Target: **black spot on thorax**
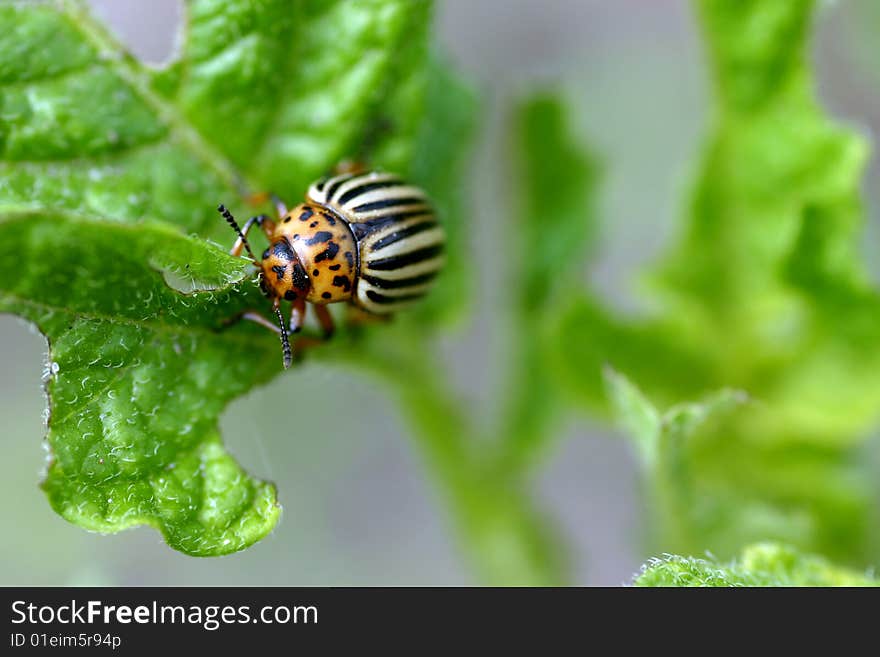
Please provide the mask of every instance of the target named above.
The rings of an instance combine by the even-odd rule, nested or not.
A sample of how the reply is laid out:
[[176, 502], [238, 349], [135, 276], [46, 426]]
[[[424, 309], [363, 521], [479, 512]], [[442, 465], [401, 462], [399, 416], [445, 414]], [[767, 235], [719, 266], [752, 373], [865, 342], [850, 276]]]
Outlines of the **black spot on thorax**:
[[342, 287], [346, 293], [351, 290], [351, 283], [347, 276], [335, 276], [332, 282], [333, 286], [338, 287]]
[[332, 233], [328, 231], [320, 231], [316, 233], [310, 238], [304, 242], [308, 245], [311, 246], [322, 243], [327, 242], [332, 238]]
[[339, 246], [334, 242], [329, 242], [326, 249], [315, 257], [315, 261], [316, 263], [320, 262], [324, 260], [333, 260], [336, 256], [339, 250]]

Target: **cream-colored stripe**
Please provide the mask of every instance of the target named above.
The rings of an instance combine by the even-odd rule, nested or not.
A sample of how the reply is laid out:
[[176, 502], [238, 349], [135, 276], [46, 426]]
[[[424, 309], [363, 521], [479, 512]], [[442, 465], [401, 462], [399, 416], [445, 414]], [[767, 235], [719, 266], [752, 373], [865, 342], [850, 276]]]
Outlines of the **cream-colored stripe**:
[[[414, 225], [421, 224], [429, 221], [433, 221], [436, 219], [431, 213], [427, 212], [401, 221], [390, 221], [381, 225], [363, 238], [363, 242], [371, 247], [377, 242], [397, 232], [408, 228]], [[427, 230], [433, 230], [432, 228]]]
[[326, 191], [336, 183], [341, 180], [346, 180], [351, 174], [342, 174], [329, 179], [328, 179], [324, 185], [323, 189], [319, 191], [316, 188], [317, 182], [310, 187], [307, 196], [309, 200], [319, 203], [327, 203]]
[[403, 198], [410, 198], [426, 200], [424, 192], [417, 187], [406, 185], [397, 186], [377, 189], [357, 196], [343, 205], [346, 209], [353, 210], [355, 207], [374, 202]]
[[379, 240], [368, 239], [365, 244], [364, 254], [370, 260], [391, 257], [400, 255], [423, 248], [444, 243], [445, 236], [441, 227], [437, 226], [405, 237], [378, 250], [373, 250], [372, 246]]
[[[398, 176], [392, 174], [371, 172], [367, 174], [358, 175], [342, 184], [334, 195], [334, 199], [338, 199], [346, 192], [356, 187], [374, 182], [383, 182], [391, 180], [399, 180]], [[336, 203], [331, 198], [327, 200]], [[356, 197], [356, 199], [363, 198], [360, 196]], [[384, 188], [387, 189], [394, 189], [392, 188]]]
[[407, 212], [415, 210], [422, 210], [426, 214], [432, 214], [432, 209], [425, 203], [414, 203], [416, 204], [388, 207], [375, 210], [354, 212], [351, 210], [347, 210], [351, 215], [355, 217], [357, 222], [367, 222], [376, 219], [380, 219], [384, 217], [391, 217], [398, 213]]

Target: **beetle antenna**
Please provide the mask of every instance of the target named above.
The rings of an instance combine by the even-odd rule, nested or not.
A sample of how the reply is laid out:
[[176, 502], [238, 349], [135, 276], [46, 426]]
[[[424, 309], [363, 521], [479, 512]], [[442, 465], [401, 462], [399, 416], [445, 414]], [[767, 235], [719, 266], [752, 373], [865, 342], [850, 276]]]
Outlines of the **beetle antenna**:
[[217, 206], [217, 210], [224, 218], [238, 235], [245, 247], [248, 253], [255, 262], [257, 260], [244, 234], [230, 211], [222, 204]]
[[283, 361], [284, 369], [289, 369], [292, 362], [292, 353], [287, 328], [281, 311], [280, 306], [276, 305], [274, 310], [279, 323], [283, 354]]

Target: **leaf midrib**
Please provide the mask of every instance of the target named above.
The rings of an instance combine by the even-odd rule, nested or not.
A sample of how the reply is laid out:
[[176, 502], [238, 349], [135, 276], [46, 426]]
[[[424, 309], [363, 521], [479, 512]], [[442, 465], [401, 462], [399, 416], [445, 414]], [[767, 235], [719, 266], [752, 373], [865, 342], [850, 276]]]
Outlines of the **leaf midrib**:
[[127, 55], [119, 57], [119, 53], [127, 53], [126, 49], [100, 24], [96, 22], [90, 12], [82, 6], [78, 0], [61, 0], [61, 10], [71, 21], [74, 27], [97, 52], [99, 56], [109, 55], [113, 64], [107, 66], [115, 73], [151, 108], [179, 141], [189, 147], [206, 168], [215, 171], [225, 184], [244, 196], [257, 187], [249, 177], [237, 169], [225, 155], [211, 144], [188, 122], [175, 105], [164, 100], [152, 90], [142, 71], [132, 65], [133, 58]]

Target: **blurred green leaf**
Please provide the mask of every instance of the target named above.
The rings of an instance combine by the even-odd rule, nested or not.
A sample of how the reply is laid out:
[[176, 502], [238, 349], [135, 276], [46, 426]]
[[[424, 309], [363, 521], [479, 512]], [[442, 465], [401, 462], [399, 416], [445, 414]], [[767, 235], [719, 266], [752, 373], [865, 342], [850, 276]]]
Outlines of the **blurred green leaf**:
[[[467, 307], [472, 288], [471, 263], [474, 255], [470, 241], [473, 219], [468, 210], [470, 146], [475, 128], [475, 118], [479, 113], [479, 102], [473, 89], [451, 73], [451, 69], [436, 58], [428, 59], [421, 110], [424, 117], [408, 142], [411, 146], [409, 170], [411, 178], [429, 192], [446, 232], [446, 267], [429, 297], [412, 312], [424, 326], [435, 327], [444, 322], [457, 320]], [[376, 158], [391, 157], [402, 149], [387, 142], [381, 146]], [[410, 82], [405, 82], [400, 88], [413, 95]], [[404, 168], [392, 158], [393, 169]], [[401, 118], [392, 118], [393, 125], [401, 125]]]
[[650, 392], [657, 402], [668, 404], [697, 396], [711, 389], [706, 382], [714, 379], [714, 372], [695, 342], [669, 319], [627, 319], [608, 309], [593, 295], [572, 291], [573, 299], [553, 327], [554, 348], [550, 353], [557, 377], [581, 405], [600, 415], [608, 416], [610, 412], [603, 375], [604, 368], [609, 366], [623, 372]]
[[520, 255], [518, 269], [513, 275], [521, 281], [516, 287], [522, 314], [537, 323], [544, 320], [538, 314], [570, 293], [572, 279], [579, 279], [585, 270], [585, 257], [593, 251], [597, 219], [595, 200], [599, 174], [598, 162], [576, 136], [563, 103], [556, 94], [540, 93], [527, 98], [518, 105], [514, 129], [518, 140], [516, 162], [522, 182], [520, 231], [517, 246]]
[[[110, 532], [145, 523], [160, 528], [171, 546], [190, 554], [211, 555], [240, 550], [270, 532], [280, 514], [272, 487], [247, 476], [222, 449], [216, 421], [227, 402], [280, 372], [277, 338], [243, 323], [221, 330], [221, 325], [246, 307], [265, 307], [243, 264], [206, 243], [182, 236], [180, 229], [228, 243], [233, 235], [214, 210], [219, 201], [238, 208], [252, 191], [273, 191], [295, 203], [310, 182], [346, 156], [405, 172], [420, 171], [439, 201], [454, 244], [461, 244], [461, 209], [455, 205], [464, 141], [473, 108], [469, 93], [439, 66], [428, 63], [429, 1], [367, 0], [325, 2], [192, 0], [187, 3], [179, 58], [159, 71], [140, 64], [75, 0], [42, 3], [6, 3], [0, 7], [0, 229], [3, 276], [0, 310], [21, 315], [36, 323], [50, 340], [51, 465], [45, 486], [54, 509], [85, 528]], [[458, 289], [436, 302], [436, 313], [451, 312], [465, 291]]]
[[701, 433], [710, 432], [736, 408], [747, 401], [747, 395], [741, 391], [725, 389], [711, 393], [698, 402], [681, 403], [661, 411], [625, 376], [609, 367], [605, 368], [605, 378], [609, 399], [620, 427], [629, 435], [637, 450], [650, 486], [651, 493], [649, 505], [650, 521], [663, 526], [665, 540], [675, 545], [688, 545], [690, 540], [699, 541], [707, 502], [701, 494], [697, 466], [693, 461], [694, 447]]
[[688, 335], [702, 335], [703, 348], [725, 383], [741, 387], [770, 404], [771, 412], [755, 430], [772, 435], [788, 433], [799, 441], [813, 439], [819, 444], [857, 441], [880, 417], [880, 341], [880, 325], [875, 318], [880, 307], [869, 287], [857, 240], [862, 211], [859, 188], [868, 153], [866, 141], [832, 122], [818, 104], [805, 50], [814, 2], [807, 0], [739, 3], [728, 0], [706, 0], [698, 4], [713, 69], [717, 96], [716, 116], [692, 197], [682, 240], [666, 260], [659, 277], [669, 294], [670, 314], [689, 327]]
[[750, 586], [767, 587], [864, 586], [873, 587], [880, 586], [880, 581], [865, 574], [835, 566], [822, 558], [803, 554], [787, 546], [771, 543], [764, 543], [750, 546], [744, 549], [740, 558], [724, 563], [713, 560], [669, 555], [650, 561], [634, 579], [635, 586], [652, 587], [731, 587]]
[[704, 0], [697, 3], [711, 58], [717, 93], [716, 115], [692, 196], [682, 241], [665, 261], [659, 279], [668, 293], [668, 315], [711, 364], [709, 386], [734, 385], [759, 401], [722, 430], [695, 446], [693, 457], [709, 498], [718, 504], [703, 515], [707, 546], [724, 554], [748, 539], [773, 536], [851, 563], [863, 561], [875, 538], [870, 531], [873, 493], [857, 454], [845, 449], [862, 442], [876, 423], [880, 406], [880, 327], [876, 294], [868, 283], [857, 240], [862, 211], [859, 185], [867, 157], [866, 141], [835, 124], [818, 104], [806, 51], [814, 3]]
[[609, 399], [620, 426], [630, 435], [640, 455], [649, 492], [648, 519], [650, 543], [679, 553], [703, 544], [726, 555], [738, 546], [762, 538], [808, 546], [849, 563], [864, 561], [873, 516], [871, 488], [852, 453], [792, 444], [769, 448], [743, 437], [739, 433], [752, 424], [755, 415], [766, 413], [762, 400], [750, 400], [744, 392], [726, 389], [705, 396], [698, 402], [678, 403], [662, 411], [623, 375], [610, 369], [605, 370]]
[[619, 423], [632, 437], [646, 466], [650, 468], [657, 467], [662, 459], [668, 459], [671, 454], [681, 451], [682, 444], [701, 424], [714, 415], [724, 412], [747, 401], [747, 395], [741, 391], [726, 389], [714, 393], [699, 402], [678, 404], [661, 413], [627, 378], [610, 367], [605, 368], [605, 378], [609, 395]]
[[[811, 439], [822, 446], [836, 441], [855, 442], [880, 418], [878, 299], [866, 276], [857, 241], [862, 209], [858, 185], [867, 157], [866, 141], [832, 122], [817, 103], [805, 52], [813, 2], [703, 0], [696, 3], [708, 43], [717, 97], [715, 117], [689, 203], [683, 233], [655, 277], [665, 304], [657, 315], [646, 320], [617, 319], [593, 300], [577, 301], [562, 321], [558, 343], [573, 352], [561, 356], [563, 375], [586, 402], [602, 409], [601, 368], [605, 361], [628, 373], [653, 396], [668, 402], [727, 385], [742, 388], [768, 403], [769, 411], [755, 430], [776, 438]], [[826, 386], [829, 379], [843, 384]], [[683, 366], [670, 367], [680, 358]]]
[[[744, 544], [768, 538], [788, 542], [847, 563], [864, 563], [876, 548], [874, 492], [859, 449], [880, 417], [880, 301], [862, 262], [857, 238], [862, 215], [859, 187], [868, 152], [866, 140], [835, 124], [818, 104], [806, 51], [814, 4], [811, 0], [696, 0], [715, 89], [715, 110], [679, 238], [651, 279], [657, 294], [653, 312], [631, 319], [608, 310], [589, 291], [575, 298], [557, 326], [555, 359], [560, 379], [586, 408], [604, 415], [610, 411], [601, 381], [605, 365], [625, 374], [651, 402], [647, 407], [620, 385], [611, 399], [628, 407], [656, 494], [662, 501], [656, 519], [655, 543], [682, 554], [707, 549], [727, 558]], [[682, 444], [679, 462], [688, 463], [687, 476], [669, 482], [663, 460], [671, 457], [657, 440], [646, 439], [657, 420], [645, 409], [655, 403], [666, 409], [724, 388], [744, 389], [755, 402], [722, 420], [700, 428]], [[692, 493], [676, 502], [666, 494], [685, 480]]]

